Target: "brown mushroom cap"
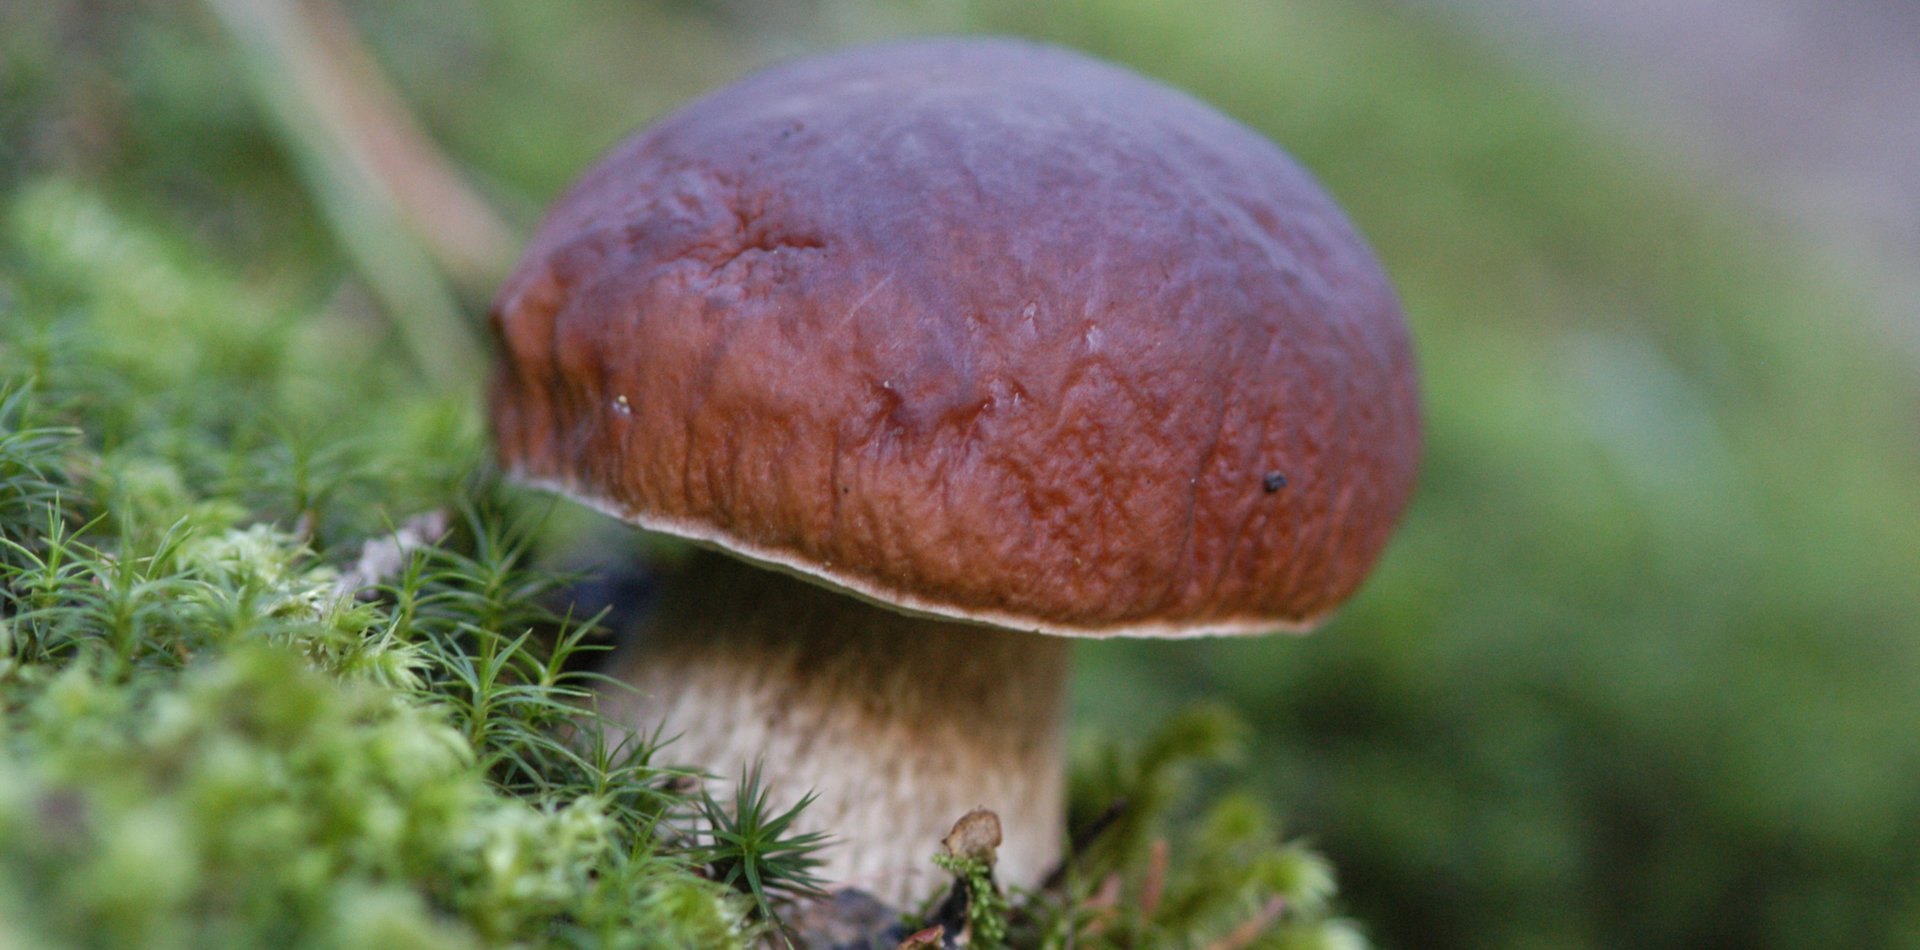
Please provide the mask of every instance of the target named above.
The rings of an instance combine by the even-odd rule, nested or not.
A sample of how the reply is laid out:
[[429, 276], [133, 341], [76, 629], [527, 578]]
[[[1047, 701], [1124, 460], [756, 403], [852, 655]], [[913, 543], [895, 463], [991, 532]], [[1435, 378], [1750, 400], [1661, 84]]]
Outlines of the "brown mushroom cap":
[[1176, 636], [1308, 627], [1353, 593], [1378, 556], [1411, 493], [1419, 448], [1419, 407], [1409, 339], [1392, 288], [1367, 245], [1310, 176], [1267, 140], [1187, 95], [1078, 53], [1014, 40], [931, 40], [857, 50], [770, 69], [690, 105], [618, 146], [556, 205], [496, 303], [495, 328], [505, 356], [491, 399], [499, 453], [507, 469], [647, 528], [694, 539], [905, 610], [1062, 634]]

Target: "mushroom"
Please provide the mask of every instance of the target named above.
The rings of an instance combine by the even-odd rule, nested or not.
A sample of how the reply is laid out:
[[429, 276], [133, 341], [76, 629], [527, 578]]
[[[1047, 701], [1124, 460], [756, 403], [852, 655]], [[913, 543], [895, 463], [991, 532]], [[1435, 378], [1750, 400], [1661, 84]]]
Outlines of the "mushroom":
[[760, 73], [684, 108], [619, 145], [559, 200], [499, 295], [492, 319], [502, 357], [490, 400], [499, 457], [512, 476], [708, 550], [677, 569], [614, 672], [639, 690], [605, 699], [625, 724], [678, 736], [674, 754], [729, 780], [756, 761], [786, 802], [817, 792], [805, 821], [837, 837], [823, 872], [906, 906], [936, 885], [930, 854], [957, 816], [982, 805], [1001, 817], [1000, 879], [1031, 886], [1059, 861], [1063, 836], [1062, 720], [1070, 638], [1181, 637], [1309, 629], [1353, 593], [1383, 548], [1414, 484], [1421, 423], [1410, 343], [1394, 293], [1371, 251], [1313, 179], [1269, 141], [1185, 94], [1081, 54], [1019, 40], [921, 40], [808, 59]]

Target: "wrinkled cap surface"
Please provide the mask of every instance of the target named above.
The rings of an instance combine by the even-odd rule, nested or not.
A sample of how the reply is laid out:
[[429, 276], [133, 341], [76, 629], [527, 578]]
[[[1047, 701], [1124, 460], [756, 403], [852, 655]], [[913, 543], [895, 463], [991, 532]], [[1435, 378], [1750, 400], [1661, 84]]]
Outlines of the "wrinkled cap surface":
[[1267, 140], [1190, 97], [1114, 66], [1057, 48], [1005, 40], [919, 41], [819, 57], [763, 72], [688, 106], [616, 147], [554, 207], [494, 306], [502, 359], [491, 397], [498, 452], [507, 470], [645, 527], [714, 545], [902, 609], [1062, 634], [1170, 636], [1305, 628], [1351, 595], [1380, 553], [1411, 492], [1419, 447], [1419, 407], [1408, 335], [1391, 287], [1370, 250], [1312, 178]]

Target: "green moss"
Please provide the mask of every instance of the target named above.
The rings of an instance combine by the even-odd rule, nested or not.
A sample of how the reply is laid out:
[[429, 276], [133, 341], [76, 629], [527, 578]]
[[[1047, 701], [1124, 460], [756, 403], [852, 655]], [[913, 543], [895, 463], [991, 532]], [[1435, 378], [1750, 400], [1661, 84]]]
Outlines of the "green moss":
[[[1136, 948], [1212, 946], [1318, 947], [1361, 950], [1368, 944], [1357, 925], [1339, 916], [1331, 865], [1300, 842], [1287, 840], [1265, 804], [1250, 795], [1205, 791], [1239, 770], [1234, 765], [1245, 748], [1246, 731], [1234, 716], [1219, 708], [1196, 707], [1171, 718], [1144, 740], [1121, 742], [1087, 737], [1072, 771], [1070, 824], [1079, 830], [1075, 851], [1056, 886], [1014, 895], [1006, 932], [1013, 946]], [[949, 861], [955, 874], [978, 876], [977, 862]], [[989, 921], [1003, 911], [991, 904], [979, 911]]]
[[942, 852], [934, 855], [932, 859], [936, 866], [952, 875], [967, 893], [966, 930], [972, 941], [969, 945], [991, 950], [1004, 946], [1008, 932], [1009, 903], [993, 882], [990, 865], [985, 859]]
[[[15, 203], [0, 346], [0, 553], [0, 893], [8, 935], [34, 946], [493, 946], [524, 943], [608, 946], [744, 945], [760, 929], [742, 899], [704, 878], [673, 824], [692, 808], [644, 743], [606, 750], [593, 723], [575, 730], [591, 692], [568, 658], [590, 645], [592, 629], [551, 614], [540, 599], [556, 580], [524, 567], [524, 543], [488, 483], [445, 475], [469, 464], [468, 442], [437, 440], [432, 395], [401, 394], [383, 361], [314, 348], [293, 314], [265, 311], [179, 246], [113, 216], [96, 197], [64, 184], [31, 188]], [[336, 568], [370, 534], [427, 504], [471, 513], [443, 545], [416, 554], [382, 591], [341, 590]], [[324, 417], [346, 412], [353, 431]]]

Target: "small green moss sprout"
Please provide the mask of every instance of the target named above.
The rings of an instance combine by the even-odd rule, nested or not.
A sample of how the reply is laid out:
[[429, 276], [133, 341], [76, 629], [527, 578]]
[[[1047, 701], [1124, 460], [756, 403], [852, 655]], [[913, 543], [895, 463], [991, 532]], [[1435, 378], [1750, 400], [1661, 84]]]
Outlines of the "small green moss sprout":
[[769, 789], [763, 784], [758, 764], [739, 779], [730, 808], [702, 791], [699, 808], [707, 824], [708, 843], [695, 851], [698, 862], [707, 866], [716, 881], [750, 895], [763, 919], [776, 920], [773, 903], [781, 899], [814, 898], [825, 896], [823, 881], [812, 872], [820, 863], [816, 854], [830, 843], [824, 832], [794, 832], [792, 823], [815, 799], [810, 792], [790, 808], [776, 813], [768, 803]]

